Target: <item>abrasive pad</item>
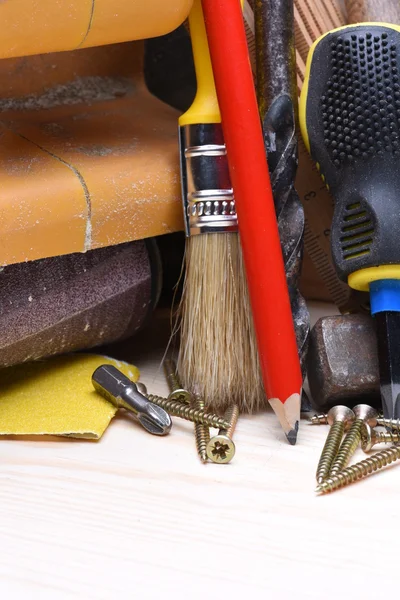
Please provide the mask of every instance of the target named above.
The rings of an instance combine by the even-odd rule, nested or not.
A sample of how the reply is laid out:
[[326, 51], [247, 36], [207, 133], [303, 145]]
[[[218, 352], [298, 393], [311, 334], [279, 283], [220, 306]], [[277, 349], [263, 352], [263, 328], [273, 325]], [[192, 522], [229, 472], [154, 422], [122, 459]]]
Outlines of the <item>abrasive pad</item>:
[[111, 364], [115, 366], [133, 381], [138, 381], [139, 373], [137, 368], [127, 363], [103, 356], [83, 353], [68, 355], [6, 368], [0, 370], [0, 435], [56, 435], [99, 440], [118, 409], [98, 394], [92, 386], [91, 377], [96, 368], [103, 364]]

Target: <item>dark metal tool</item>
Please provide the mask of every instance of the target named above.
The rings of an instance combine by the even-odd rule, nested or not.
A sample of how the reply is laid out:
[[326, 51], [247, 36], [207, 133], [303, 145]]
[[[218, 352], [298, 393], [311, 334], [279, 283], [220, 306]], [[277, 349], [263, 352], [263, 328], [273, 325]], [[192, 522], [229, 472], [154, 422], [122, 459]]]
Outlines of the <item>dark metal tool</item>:
[[378, 349], [383, 409], [386, 418], [400, 418], [400, 259], [399, 236], [400, 231], [399, 170], [400, 142], [400, 27], [396, 25], [365, 23], [334, 30], [317, 41], [309, 54], [307, 75], [301, 94], [301, 123], [304, 140], [335, 200], [335, 208], [331, 232], [332, 253], [338, 276], [355, 290], [369, 292], [371, 306], [378, 332]]
[[351, 408], [362, 402], [372, 405], [377, 409], [381, 408], [378, 359], [376, 335], [373, 318], [368, 315], [355, 314], [333, 316], [320, 318], [311, 331], [309, 349], [307, 360], [307, 372], [313, 407], [320, 412], [326, 412], [335, 405], [344, 404]]
[[309, 329], [309, 314], [304, 300], [297, 289], [303, 252], [304, 222], [304, 211], [294, 187], [298, 159], [296, 129], [297, 105], [296, 62], [295, 56], [293, 0], [255, 0], [254, 6], [256, 49], [257, 95], [263, 128], [265, 145], [268, 157], [268, 162], [288, 285], [300, 359], [304, 376]]
[[375, 314], [374, 319], [376, 321], [378, 352], [380, 372], [380, 385], [384, 414], [385, 418], [400, 419], [400, 317], [400, 312], [396, 311], [383, 311]]
[[92, 376], [92, 383], [96, 391], [113, 404], [119, 408], [123, 408], [134, 414], [143, 427], [150, 433], [157, 435], [164, 435], [168, 434], [172, 426], [172, 422], [168, 413], [163, 409], [150, 402], [138, 389], [135, 383], [123, 374], [115, 367], [111, 365], [102, 365], [96, 369]]

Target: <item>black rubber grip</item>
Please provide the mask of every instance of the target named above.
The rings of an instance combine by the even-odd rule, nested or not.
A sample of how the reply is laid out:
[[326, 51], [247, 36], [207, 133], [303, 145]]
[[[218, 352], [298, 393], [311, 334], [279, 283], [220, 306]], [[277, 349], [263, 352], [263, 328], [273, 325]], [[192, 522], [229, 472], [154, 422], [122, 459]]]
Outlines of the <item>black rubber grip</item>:
[[340, 278], [346, 281], [349, 274], [367, 267], [389, 264], [400, 264], [400, 83], [399, 78], [400, 32], [389, 27], [377, 24], [350, 26], [330, 33], [321, 39], [315, 47], [310, 68], [308, 93], [306, 99], [306, 123], [312, 156], [319, 164], [321, 172], [335, 199], [335, 209], [331, 235], [333, 258]]

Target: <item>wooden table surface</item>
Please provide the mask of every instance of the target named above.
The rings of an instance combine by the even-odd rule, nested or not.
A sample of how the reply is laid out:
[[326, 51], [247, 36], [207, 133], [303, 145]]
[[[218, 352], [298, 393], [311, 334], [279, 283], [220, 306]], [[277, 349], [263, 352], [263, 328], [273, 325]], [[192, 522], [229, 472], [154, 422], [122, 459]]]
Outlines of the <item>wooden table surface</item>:
[[[400, 464], [340, 491], [320, 498], [315, 495], [315, 468], [326, 433], [326, 427], [313, 427], [302, 421], [297, 446], [288, 446], [273, 413], [241, 417], [235, 437], [238, 452], [230, 465], [200, 464], [196, 456], [191, 424], [175, 419], [173, 429], [167, 438], [155, 438], [122, 416], [115, 418], [100, 443], [57, 439], [0, 440], [0, 598], [48, 599], [79, 598], [88, 599], [140, 598], [270, 598], [286, 599], [377, 598], [380, 589], [389, 589], [395, 598], [398, 590], [398, 555]], [[152, 350], [136, 348], [136, 362], [150, 391], [162, 394], [167, 391], [162, 372], [158, 368], [162, 348], [153, 343]]]

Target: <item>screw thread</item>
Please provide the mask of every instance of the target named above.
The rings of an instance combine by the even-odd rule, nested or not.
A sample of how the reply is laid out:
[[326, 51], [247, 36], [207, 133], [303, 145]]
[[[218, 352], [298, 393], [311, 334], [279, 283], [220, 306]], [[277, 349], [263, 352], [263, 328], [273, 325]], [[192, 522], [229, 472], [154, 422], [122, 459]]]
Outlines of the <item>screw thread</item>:
[[389, 443], [396, 444], [400, 442], [400, 431], [391, 431], [387, 432], [376, 432], [376, 442], [374, 443], [384, 443], [388, 444]]
[[232, 438], [238, 421], [239, 415], [239, 406], [235, 404], [229, 407], [228, 407], [224, 414], [224, 419], [229, 422], [229, 426], [227, 430], [219, 431], [220, 434], [224, 434], [231, 438]]
[[206, 413], [198, 409], [189, 406], [177, 400], [171, 400], [154, 395], [148, 393], [147, 397], [150, 401], [164, 409], [173, 416], [176, 416], [192, 422], [204, 424], [217, 429], [228, 429], [230, 425], [224, 418], [214, 414]]
[[395, 447], [382, 451], [372, 455], [366, 459], [359, 462], [330, 477], [318, 486], [316, 491], [319, 493], [324, 493], [331, 492], [354, 482], [369, 475], [374, 472], [400, 459], [400, 447]]
[[310, 419], [310, 424], [315, 425], [329, 424], [328, 423], [328, 416], [325, 412], [325, 414], [317, 414], [313, 415]]
[[178, 373], [177, 375], [176, 364], [172, 359], [165, 359], [164, 364], [164, 371], [170, 392], [177, 390], [182, 388], [182, 385]]
[[337, 455], [344, 432], [344, 421], [335, 421], [330, 429], [320, 457], [317, 469], [316, 476], [318, 483], [322, 483], [328, 476], [332, 465]]
[[[207, 445], [210, 440], [210, 435], [209, 428], [205, 425], [201, 423], [195, 423], [195, 436], [197, 452], [200, 459], [203, 463], [207, 462]], [[197, 398], [195, 402], [195, 408], [204, 412], [205, 408], [205, 404], [203, 399]]]
[[377, 421], [378, 425], [387, 427], [391, 429], [400, 430], [400, 419], [394, 419], [378, 418]]
[[364, 421], [361, 419], [356, 419], [351, 426], [342, 443], [339, 449], [330, 471], [330, 476], [335, 475], [341, 471], [347, 464], [359, 445], [361, 437], [361, 431]]
[[171, 400], [176, 400], [188, 404], [192, 403], [192, 397], [190, 393], [183, 388], [180, 378], [177, 371], [176, 363], [171, 359], [165, 359], [164, 364], [164, 370], [170, 392], [168, 399]]

